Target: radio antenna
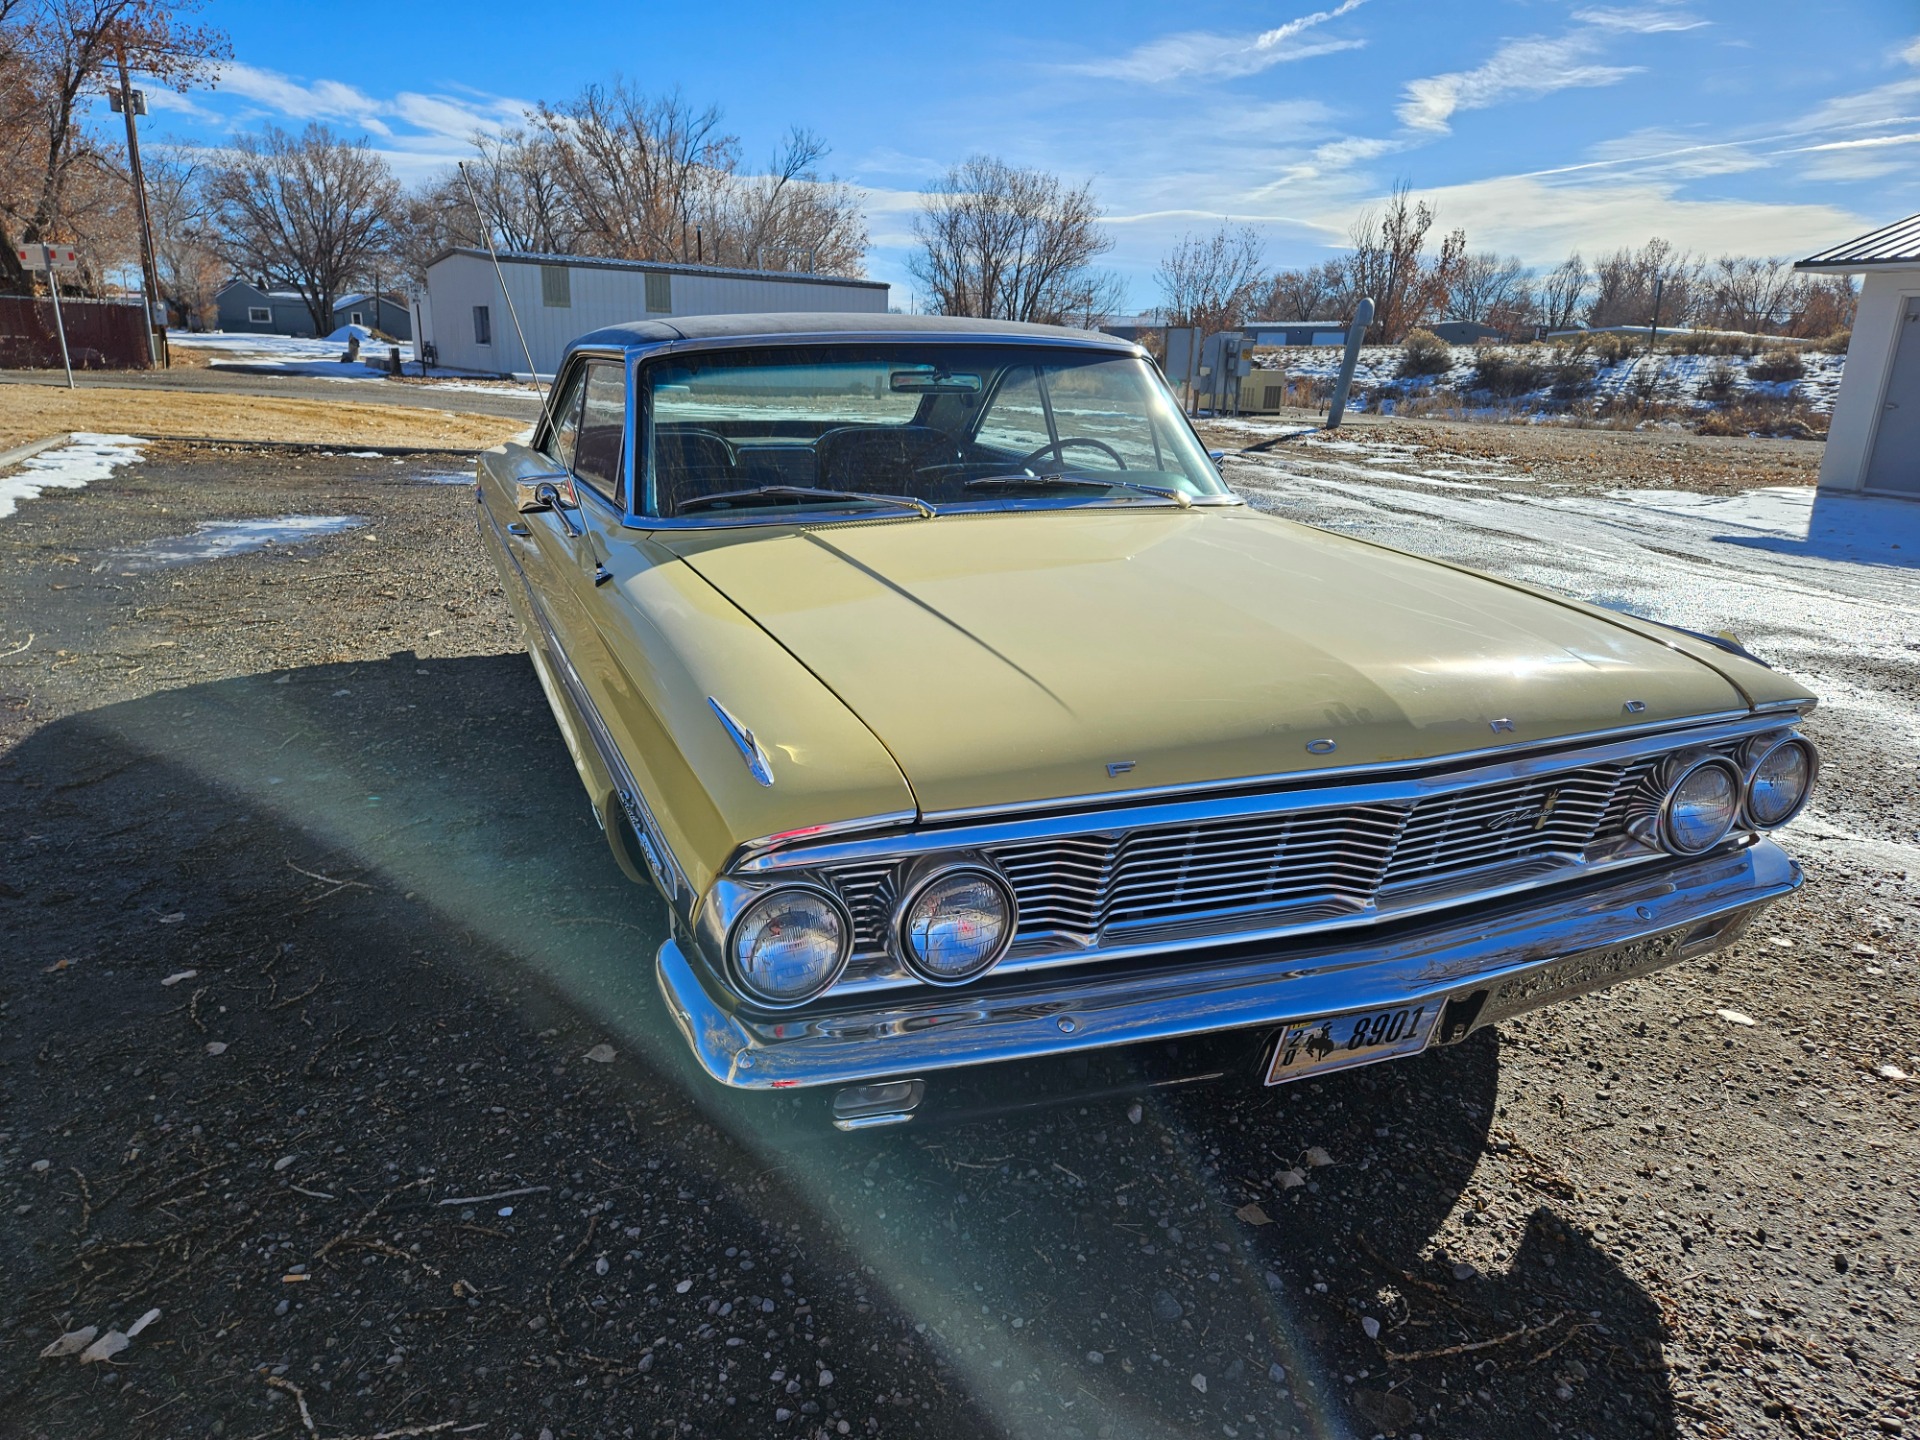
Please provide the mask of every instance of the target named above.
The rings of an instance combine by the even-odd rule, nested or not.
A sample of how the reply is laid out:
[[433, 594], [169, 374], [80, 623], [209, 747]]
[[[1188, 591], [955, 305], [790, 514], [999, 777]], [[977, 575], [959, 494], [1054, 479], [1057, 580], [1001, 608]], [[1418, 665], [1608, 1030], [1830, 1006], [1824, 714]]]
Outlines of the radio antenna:
[[504, 279], [504, 275], [492, 237], [491, 227], [487, 222], [465, 162], [459, 161], [457, 168], [466, 186], [481, 234], [492, 262], [501, 293], [528, 365], [529, 380], [541, 402], [543, 414], [551, 427], [557, 427], [547, 392], [542, 386], [525, 336]]

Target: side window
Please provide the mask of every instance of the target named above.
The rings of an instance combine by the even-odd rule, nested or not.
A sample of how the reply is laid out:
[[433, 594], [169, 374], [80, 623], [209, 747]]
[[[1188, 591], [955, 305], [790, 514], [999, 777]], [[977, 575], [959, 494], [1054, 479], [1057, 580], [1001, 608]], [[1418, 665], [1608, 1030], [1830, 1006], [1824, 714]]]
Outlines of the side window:
[[976, 432], [976, 440], [980, 445], [1022, 457], [1052, 442], [1035, 368], [1028, 366], [1009, 372], [1002, 380]]
[[583, 408], [573, 469], [577, 477], [610, 500], [620, 497], [626, 405], [625, 371], [622, 365], [597, 363], [588, 366]]
[[576, 438], [580, 422], [580, 407], [585, 368], [577, 365], [568, 376], [553, 405], [554, 423], [549, 429], [540, 449], [562, 469], [572, 469]]
[[472, 307], [475, 345], [491, 346], [491, 333], [490, 310], [488, 306], [481, 305]]

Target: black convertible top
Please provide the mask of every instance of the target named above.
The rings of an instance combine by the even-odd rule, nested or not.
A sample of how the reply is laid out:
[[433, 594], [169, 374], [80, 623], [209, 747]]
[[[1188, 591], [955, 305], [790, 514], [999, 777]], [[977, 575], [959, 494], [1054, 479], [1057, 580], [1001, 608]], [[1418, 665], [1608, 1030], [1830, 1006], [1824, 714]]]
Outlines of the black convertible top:
[[1133, 354], [1137, 348], [1131, 341], [1094, 331], [1030, 323], [957, 317], [837, 312], [795, 312], [781, 313], [693, 315], [666, 320], [646, 320], [613, 325], [583, 335], [568, 347], [637, 349], [684, 341], [765, 339], [787, 342], [799, 338], [909, 340], [919, 338], [1032, 341], [1048, 340]]

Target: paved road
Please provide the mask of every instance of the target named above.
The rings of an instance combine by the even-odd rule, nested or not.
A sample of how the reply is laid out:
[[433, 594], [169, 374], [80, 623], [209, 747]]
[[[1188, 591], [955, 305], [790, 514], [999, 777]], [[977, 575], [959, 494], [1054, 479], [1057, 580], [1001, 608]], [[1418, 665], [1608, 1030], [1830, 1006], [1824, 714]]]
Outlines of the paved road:
[[[385, 382], [381, 380], [331, 380], [299, 375], [277, 375], [252, 366], [182, 367], [172, 369], [75, 374], [78, 387], [183, 391], [231, 395], [246, 394], [315, 400], [400, 405], [531, 420], [539, 414], [539, 404], [530, 390], [456, 389], [448, 386]], [[59, 370], [0, 371], [0, 384], [63, 385], [66, 378]]]

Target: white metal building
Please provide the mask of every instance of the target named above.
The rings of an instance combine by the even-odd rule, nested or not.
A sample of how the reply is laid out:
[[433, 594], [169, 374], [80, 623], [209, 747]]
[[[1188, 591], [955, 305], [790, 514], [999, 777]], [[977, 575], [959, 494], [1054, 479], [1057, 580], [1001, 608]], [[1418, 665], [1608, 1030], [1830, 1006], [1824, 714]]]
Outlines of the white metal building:
[[[499, 264], [537, 371], [552, 374], [567, 345], [577, 336], [612, 324], [685, 315], [823, 311], [885, 313], [889, 287], [882, 281], [656, 262], [636, 262], [565, 255], [502, 252]], [[457, 248], [442, 253], [426, 268], [427, 304], [421, 308], [424, 339], [433, 344], [439, 365], [491, 373], [524, 373], [527, 365], [491, 259], [485, 250]]]
[[1920, 215], [1915, 215], [1800, 261], [1795, 269], [1824, 274], [1862, 274], [1864, 278], [1842, 380], [1833, 411], [1820, 474], [1821, 488], [1920, 497]]

